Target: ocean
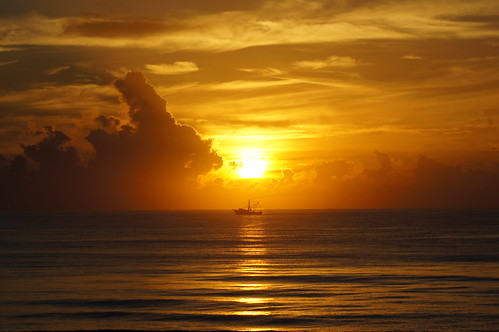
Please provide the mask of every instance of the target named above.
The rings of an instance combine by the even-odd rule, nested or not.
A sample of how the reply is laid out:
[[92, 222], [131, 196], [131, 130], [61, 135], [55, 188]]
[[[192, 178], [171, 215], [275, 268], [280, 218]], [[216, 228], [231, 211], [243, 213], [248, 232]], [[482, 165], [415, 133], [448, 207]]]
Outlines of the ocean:
[[92, 212], [0, 212], [0, 331], [67, 331], [90, 330], [189, 331], [499, 331], [499, 210], [266, 210], [262, 216], [236, 216], [230, 211]]

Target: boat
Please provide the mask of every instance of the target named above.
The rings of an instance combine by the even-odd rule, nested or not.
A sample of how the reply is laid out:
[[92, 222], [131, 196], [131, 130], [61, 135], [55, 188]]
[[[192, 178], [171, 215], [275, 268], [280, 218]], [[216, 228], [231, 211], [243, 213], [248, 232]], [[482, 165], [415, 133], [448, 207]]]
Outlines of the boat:
[[236, 215], [262, 215], [262, 211], [258, 201], [252, 208], [250, 200], [248, 200], [248, 204], [247, 208], [232, 209]]

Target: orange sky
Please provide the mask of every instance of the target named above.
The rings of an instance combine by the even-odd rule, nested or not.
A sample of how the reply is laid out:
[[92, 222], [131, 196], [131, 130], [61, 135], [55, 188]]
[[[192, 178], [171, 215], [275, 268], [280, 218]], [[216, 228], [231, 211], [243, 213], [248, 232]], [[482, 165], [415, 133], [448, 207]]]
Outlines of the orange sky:
[[[433, 1], [420, 0], [308, 1], [290, 0], [230, 1], [178, 0], [172, 1], [20, 0], [3, 2], [0, 19], [0, 166], [4, 197], [10, 197], [1, 208], [224, 209], [244, 205], [248, 198], [259, 200], [264, 208], [387, 208], [410, 207], [499, 207], [499, 118], [499, 2], [490, 0], [464, 1]], [[149, 114], [157, 126], [132, 118], [136, 111]], [[98, 130], [105, 132], [104, 141], [87, 139]], [[135, 77], [126, 79], [128, 72], [140, 72], [147, 82]], [[125, 91], [114, 83], [118, 79], [133, 87]], [[168, 125], [168, 112], [172, 113], [177, 123]], [[111, 150], [97, 144], [113, 141]], [[198, 134], [184, 133], [192, 127]]]

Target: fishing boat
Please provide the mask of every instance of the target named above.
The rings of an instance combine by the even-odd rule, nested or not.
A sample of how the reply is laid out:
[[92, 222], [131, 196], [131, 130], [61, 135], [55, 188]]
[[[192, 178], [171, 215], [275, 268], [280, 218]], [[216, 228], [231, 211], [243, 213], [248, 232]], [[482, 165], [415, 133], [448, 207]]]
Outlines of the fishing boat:
[[258, 201], [252, 208], [250, 200], [248, 200], [248, 204], [247, 208], [232, 209], [236, 215], [262, 215], [262, 211]]

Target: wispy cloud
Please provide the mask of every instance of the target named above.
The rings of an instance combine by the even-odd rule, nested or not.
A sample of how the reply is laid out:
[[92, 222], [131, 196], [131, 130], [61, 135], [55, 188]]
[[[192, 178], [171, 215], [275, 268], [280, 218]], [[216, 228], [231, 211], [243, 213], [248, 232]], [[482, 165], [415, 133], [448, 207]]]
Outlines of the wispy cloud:
[[167, 21], [159, 20], [144, 20], [130, 19], [126, 20], [106, 19], [87, 19], [81, 20], [70, 19], [66, 25], [64, 32], [65, 34], [86, 36], [87, 37], [91, 37], [114, 38], [119, 37], [132, 38], [160, 34], [165, 32], [178, 30], [181, 28], [180, 24], [171, 19]]
[[422, 60], [423, 58], [423, 57], [416, 55], [408, 54], [410, 55], [406, 55], [402, 56], [403, 59], [414, 60]]
[[16, 63], [19, 61], [17, 60], [9, 60], [11, 61], [0, 62], [0, 66], [4, 66]]
[[[4, 18], [0, 19], [0, 32], [1, 40], [4, 45], [26, 44], [123, 46], [131, 44], [175, 50], [183, 49], [213, 50], [236, 49], [261, 45], [308, 43], [319, 43], [355, 40], [423, 38], [475, 38], [498, 37], [499, 33], [496, 26], [491, 23], [499, 9], [499, 3], [486, 0], [470, 1], [415, 1], [393, 2], [383, 1], [365, 2], [355, 5], [335, 6], [317, 1], [306, 5], [301, 1], [265, 1], [263, 6], [256, 6], [237, 11], [221, 11], [211, 15], [203, 12], [176, 19], [165, 14], [163, 18], [145, 19], [88, 18], [68, 17], [50, 18], [39, 15], [32, 15], [14, 19]], [[465, 19], [450, 19], [454, 17], [463, 17], [461, 13], [466, 13]]]
[[50, 75], [55, 75], [70, 68], [70, 66], [62, 66], [55, 68], [48, 71], [47, 74]]
[[15, 51], [21, 50], [21, 48], [11, 47], [4, 47], [0, 46], [0, 52], [4, 52]]
[[146, 68], [149, 72], [153, 74], [164, 75], [175, 75], [198, 71], [199, 69], [196, 63], [191, 62], [187, 61], [178, 61], [171, 64], [146, 64]]
[[299, 61], [294, 63], [295, 67], [306, 69], [314, 69], [314, 70], [327, 68], [344, 67], [342, 68], [350, 67], [354, 67], [358, 65], [358, 61], [350, 57], [342, 56], [331, 56], [324, 60], [313, 60]]
[[300, 81], [289, 79], [275, 79], [273, 80], [253, 80], [255, 81], [239, 80], [231, 81], [214, 84], [209, 85], [206, 88], [214, 90], [243, 90], [258, 89], [262, 89], [280, 86], [290, 85], [300, 83]]

